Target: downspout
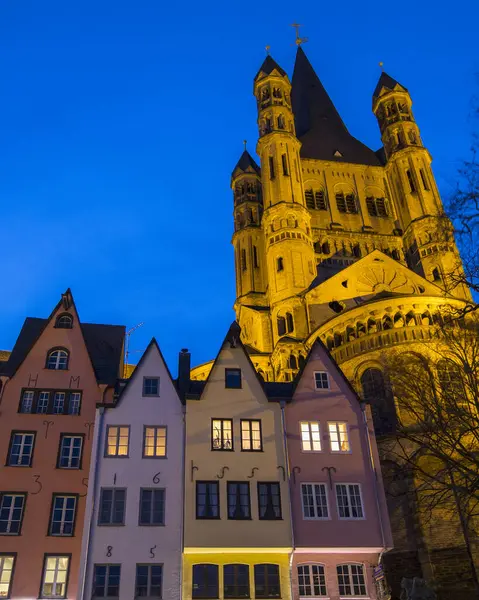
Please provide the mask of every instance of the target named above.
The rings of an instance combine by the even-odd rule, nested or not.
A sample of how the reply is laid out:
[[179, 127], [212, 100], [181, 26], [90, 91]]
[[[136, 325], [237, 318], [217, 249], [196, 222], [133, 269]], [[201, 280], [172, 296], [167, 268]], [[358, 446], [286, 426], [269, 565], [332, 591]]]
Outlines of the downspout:
[[291, 488], [290, 466], [289, 461], [289, 456], [287, 442], [287, 437], [285, 419], [285, 400], [280, 400], [281, 414], [281, 420], [283, 436], [283, 446], [285, 457], [286, 469], [288, 485], [289, 501], [289, 516], [291, 537], [292, 549], [289, 559], [289, 569], [290, 597], [293, 600], [293, 580], [292, 576], [293, 566], [293, 559], [295, 547], [292, 513]]
[[[89, 563], [89, 558], [91, 542], [93, 538], [93, 517], [95, 508], [99, 474], [99, 460], [101, 456], [101, 446], [104, 417], [104, 406], [99, 406], [98, 411], [99, 416], [98, 425], [97, 440], [95, 449], [94, 464], [94, 471], [91, 506], [88, 515], [89, 520], [85, 545], [83, 570], [81, 576], [80, 595], [78, 596], [78, 600], [83, 600], [85, 591], [87, 571]], [[112, 386], [108, 386], [104, 390], [102, 400], [104, 401], [106, 390]], [[88, 510], [87, 506], [84, 510]]]
[[185, 507], [186, 483], [185, 479], [186, 475], [186, 398], [184, 398], [184, 404], [182, 406], [183, 428], [182, 433], [182, 503], [181, 526], [181, 545], [179, 583], [180, 594], [179, 596], [180, 600], [183, 598], [183, 572], [184, 550], [185, 534], [184, 530], [185, 518]]

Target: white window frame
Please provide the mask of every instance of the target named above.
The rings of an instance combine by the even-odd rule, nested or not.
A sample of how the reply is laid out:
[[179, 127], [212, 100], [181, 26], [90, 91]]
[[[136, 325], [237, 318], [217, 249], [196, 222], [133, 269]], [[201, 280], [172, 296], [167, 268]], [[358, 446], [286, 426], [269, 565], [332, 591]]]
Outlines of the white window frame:
[[[35, 443], [35, 433], [19, 432], [14, 432], [12, 435], [8, 461], [8, 466], [23, 467], [29, 467], [31, 466]], [[21, 460], [23, 456], [23, 452], [25, 445], [25, 436], [32, 436], [31, 451], [29, 455], [29, 460], [28, 464], [21, 464]], [[22, 437], [20, 445], [20, 449], [16, 463], [11, 462], [14, 440], [17, 435]]]
[[[301, 447], [301, 451], [305, 453], [320, 453], [323, 451], [321, 433], [321, 426], [319, 421], [300, 421], [299, 425], [300, 431]], [[313, 424], [318, 426], [318, 432], [319, 440], [313, 440], [313, 434], [311, 426]], [[303, 430], [303, 425], [307, 425], [308, 441], [303, 438]], [[310, 449], [305, 449], [304, 444], [305, 440], [309, 443], [311, 447]], [[314, 449], [313, 444], [319, 441], [320, 449]]]
[[[72, 537], [74, 534], [75, 521], [77, 506], [77, 496], [65, 494], [65, 495], [58, 494], [54, 496], [52, 504], [52, 510], [50, 522], [49, 535], [53, 537]], [[63, 499], [63, 505], [61, 509], [60, 529], [60, 533], [52, 533], [53, 525], [54, 523], [58, 523], [58, 521], [54, 521], [54, 516], [55, 510], [58, 510], [55, 505], [57, 500]], [[73, 510], [73, 514], [72, 521], [67, 521], [65, 517], [66, 515], [67, 507], [66, 508], [67, 500], [71, 498], [74, 498], [75, 504]], [[72, 533], [64, 533], [65, 524], [72, 524]]]
[[[344, 421], [327, 421], [328, 429], [328, 433], [330, 445], [330, 449], [332, 453], [339, 454], [349, 454], [352, 452], [349, 431], [349, 424]], [[341, 433], [339, 430], [339, 425], [341, 425], [344, 424], [346, 429], [345, 433], [346, 435], [346, 441], [348, 446], [348, 450], [342, 450], [341, 447], [342, 446]], [[333, 424], [335, 426], [335, 430], [337, 437], [337, 442], [340, 448], [336, 451], [333, 447], [333, 441], [331, 435], [331, 427]]]
[[[326, 371], [319, 371], [319, 370], [313, 372], [314, 380], [314, 387], [316, 391], [329, 390], [330, 388], [330, 382], [329, 373]], [[318, 387], [317, 384], [316, 375], [318, 374], [324, 375], [326, 376], [327, 386], [325, 387]]]
[[[53, 408], [53, 414], [63, 414], [64, 412], [66, 396], [66, 392], [60, 391], [55, 391], [54, 395]], [[59, 407], [61, 407], [61, 411], [56, 410]], [[61, 400], [61, 404], [57, 404], [59, 400]]]
[[[328, 492], [326, 483], [320, 482], [301, 482], [300, 491], [300, 496], [303, 516], [303, 520], [310, 520], [314, 521], [318, 520], [325, 521], [331, 519], [331, 512], [330, 510]], [[315, 515], [314, 517], [306, 516], [304, 508], [303, 495], [303, 487], [308, 485], [313, 486], [313, 500], [314, 506], [313, 506]], [[326, 504], [327, 516], [318, 516], [318, 506], [316, 501], [316, 497], [314, 489], [315, 485], [323, 486], [326, 500]]]
[[[70, 564], [70, 556], [66, 555], [46, 555], [44, 561], [40, 598], [67, 598], [67, 593], [68, 579]], [[64, 585], [64, 592], [61, 594], [52, 593], [47, 595], [44, 591], [46, 574], [48, 570], [47, 568], [49, 559], [55, 559], [55, 567], [53, 570], [54, 575], [52, 582], [48, 582], [48, 585], [52, 585], [53, 591], [57, 585]], [[59, 563], [60, 559], [66, 559], [67, 565], [65, 572], [66, 573], [64, 582], [59, 582], [57, 581], [60, 570], [59, 567]]]
[[[80, 414], [80, 410], [82, 397], [82, 392], [71, 392], [70, 395], [68, 409], [68, 414], [71, 415], [76, 416]], [[75, 407], [75, 411], [72, 410], [72, 407]]]
[[[366, 518], [364, 505], [361, 487], [361, 484], [354, 482], [341, 482], [339, 483], [335, 483], [335, 489], [336, 503], [338, 519], [344, 521], [354, 521], [365, 520]], [[338, 486], [345, 486], [346, 490], [349, 512], [352, 516], [352, 510], [351, 495], [350, 491], [349, 486], [357, 486], [359, 491], [359, 495], [361, 506], [362, 516], [360, 517], [349, 516], [349, 517], [340, 516], [340, 511], [338, 495]]]
[[[12, 554], [4, 553], [6, 554], [0, 554], [0, 597], [5, 598], [11, 598], [11, 591], [13, 580], [13, 575], [15, 567], [16, 555]], [[5, 559], [11, 559], [12, 563], [11, 568], [5, 568]], [[3, 590], [4, 586], [6, 586], [6, 595], [1, 595]], [[4, 576], [7, 573], [9, 573], [8, 581]]]
[[[61, 438], [60, 447], [60, 451], [58, 461], [58, 468], [64, 469], [68, 469], [77, 470], [81, 468], [82, 461], [83, 443], [83, 438], [81, 435], [65, 434]], [[69, 438], [73, 440], [78, 438], [81, 442], [80, 447], [79, 463], [78, 466], [72, 466], [73, 452], [74, 445], [72, 442], [70, 445], [68, 457], [68, 466], [62, 466], [61, 464], [63, 445], [65, 439]]]
[[[339, 592], [339, 575], [337, 571], [337, 567], [347, 567], [349, 580], [350, 581], [349, 588], [350, 594], [345, 595], [340, 593], [340, 598], [355, 599], [369, 598], [367, 582], [367, 576], [365, 566], [363, 563], [341, 563], [336, 566], [336, 573], [338, 589]], [[363, 583], [364, 581], [365, 594], [359, 594], [354, 591], [353, 576], [351, 567], [361, 567], [362, 571]]]
[[[65, 350], [57, 349], [52, 351], [48, 353], [47, 364], [47, 368], [50, 370], [67, 370], [69, 357], [69, 353]], [[52, 356], [56, 355], [54, 359], [52, 361]], [[65, 364], [65, 366], [61, 367], [62, 364]]]
[[[5, 497], [12, 497], [12, 502], [9, 511], [7, 522], [7, 531], [0, 533], [0, 535], [11, 535], [13, 536], [20, 535], [24, 513], [25, 508], [26, 494], [18, 494], [7, 492], [0, 494], [0, 509], [4, 508], [3, 507], [3, 502]], [[13, 512], [15, 509], [15, 498], [20, 497], [23, 499], [20, 518], [19, 521], [19, 532], [11, 532], [12, 523], [18, 521], [13, 521]]]
[[[304, 563], [300, 563], [296, 565], [296, 570], [298, 585], [298, 595], [300, 599], [305, 598], [309, 599], [314, 598], [329, 598], [327, 585], [326, 572], [326, 566], [324, 563], [312, 562], [308, 562]], [[322, 576], [324, 579], [325, 594], [316, 595], [314, 592], [314, 576], [312, 572], [312, 567], [321, 567], [323, 570]], [[306, 568], [307, 566], [308, 570], [309, 584], [313, 593], [310, 595], [305, 595], [300, 593], [300, 580], [299, 567]]]
[[[37, 403], [36, 412], [38, 414], [47, 414], [48, 412], [48, 408], [50, 400], [50, 392], [48, 391], [40, 391]], [[46, 404], [44, 407], [42, 404], [42, 410], [39, 410], [40, 404], [41, 402], [45, 401], [46, 399]]]
[[[20, 412], [27, 414], [31, 413], [32, 412], [34, 396], [34, 391], [32, 390], [24, 390], [22, 395]], [[24, 410], [25, 404], [27, 400], [27, 402], [28, 410]]]

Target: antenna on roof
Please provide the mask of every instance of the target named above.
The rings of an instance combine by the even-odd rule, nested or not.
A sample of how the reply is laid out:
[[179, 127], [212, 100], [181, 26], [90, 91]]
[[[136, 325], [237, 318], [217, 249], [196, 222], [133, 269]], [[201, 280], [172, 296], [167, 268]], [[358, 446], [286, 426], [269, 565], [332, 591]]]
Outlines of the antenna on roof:
[[125, 359], [123, 371], [123, 378], [127, 378], [128, 370], [128, 357], [130, 353], [129, 347], [130, 345], [130, 338], [131, 334], [139, 328], [143, 326], [144, 322], [141, 322], [135, 326], [131, 328], [126, 332], [125, 353]]
[[244, 148], [245, 152], [247, 149], [247, 140], [245, 140], [247, 139], [243, 140]]
[[298, 47], [302, 45], [304, 43], [308, 41], [308, 38], [304, 38], [300, 37], [300, 34], [299, 29], [301, 25], [297, 23], [293, 23], [291, 26], [296, 29], [296, 38], [295, 42]]

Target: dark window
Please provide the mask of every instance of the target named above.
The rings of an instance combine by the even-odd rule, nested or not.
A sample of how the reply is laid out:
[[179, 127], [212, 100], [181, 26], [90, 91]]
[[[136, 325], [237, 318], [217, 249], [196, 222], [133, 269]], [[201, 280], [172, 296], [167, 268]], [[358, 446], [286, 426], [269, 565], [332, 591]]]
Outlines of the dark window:
[[294, 324], [293, 317], [291, 313], [287, 312], [286, 314], [286, 318], [287, 332], [289, 333], [293, 332], [294, 328]]
[[71, 329], [73, 326], [73, 317], [69, 314], [62, 314], [64, 315], [59, 315], [56, 320], [55, 326], [56, 328]]
[[241, 598], [250, 598], [249, 573], [249, 566], [241, 564], [228, 564], [223, 567], [224, 583], [224, 598], [232, 598], [236, 599]]
[[92, 598], [119, 598], [121, 569], [121, 565], [109, 564], [104, 565], [94, 565]]
[[345, 198], [343, 193], [337, 193], [336, 196], [336, 200], [338, 212], [345, 213], [347, 212]]
[[336, 495], [339, 519], [364, 519], [364, 513], [362, 505], [362, 499], [359, 484], [336, 484]]
[[[19, 535], [21, 531], [24, 509], [26, 498], [26, 494], [17, 494], [5, 492], [0, 495], [0, 534]], [[0, 598], [2, 597], [0, 592]]]
[[52, 370], [68, 370], [68, 363], [69, 355], [67, 351], [58, 349], [49, 352], [47, 358], [46, 368]]
[[247, 269], [247, 268], [246, 250], [242, 249], [241, 252], [241, 265], [242, 271], [246, 271]]
[[160, 564], [137, 564], [136, 569], [136, 578], [135, 597], [138, 598], [143, 597], [159, 599], [162, 597], [162, 586], [163, 566]]
[[429, 189], [429, 187], [427, 179], [425, 173], [423, 169], [420, 169], [420, 174], [424, 190], [428, 191]]
[[220, 519], [219, 508], [219, 482], [215, 481], [196, 481], [196, 519]]
[[277, 272], [283, 271], [284, 269], [284, 264], [283, 259], [282, 257], [278, 257], [276, 263], [277, 268]]
[[368, 211], [369, 216], [378, 216], [378, 214], [374, 197], [367, 197], [366, 199], [366, 203]]
[[193, 576], [192, 597], [200, 599], [215, 599], [219, 598], [219, 572], [218, 565], [208, 564], [197, 564], [193, 566]]
[[388, 215], [388, 209], [387, 204], [385, 198], [376, 198], [376, 207], [378, 216], [383, 217], [387, 217]]
[[305, 197], [306, 205], [308, 209], [315, 209], [314, 193], [312, 189], [308, 189], [310, 190], [305, 190]]
[[258, 494], [259, 518], [263, 520], [277, 520], [282, 518], [281, 511], [280, 484], [276, 482], [266, 482], [262, 483], [258, 483]]
[[54, 536], [72, 536], [74, 532], [77, 496], [59, 495], [53, 495], [52, 512], [50, 522], [49, 535]]
[[11, 437], [10, 450], [8, 460], [8, 466], [31, 466], [35, 439], [35, 433], [28, 433], [14, 432]]
[[271, 155], [269, 158], [269, 163], [270, 179], [274, 179], [275, 177], [274, 159], [273, 158]]
[[66, 392], [60, 392], [58, 391], [54, 393], [53, 410], [53, 414], [64, 414], [65, 404]]
[[366, 596], [366, 586], [363, 566], [356, 564], [344, 564], [342, 565], [337, 565], [337, 571], [339, 590], [340, 597], [355, 596]]
[[281, 598], [280, 584], [279, 567], [280, 566], [272, 564], [259, 564], [254, 566], [255, 594], [255, 598]]
[[126, 504], [126, 490], [118, 488], [101, 488], [99, 510], [98, 525], [123, 525], [124, 523], [125, 508]]
[[327, 206], [325, 194], [324, 190], [317, 190], [315, 193], [315, 208], [318, 210], [327, 210]]
[[379, 369], [371, 368], [365, 371], [361, 377], [361, 384], [364, 402], [371, 404], [373, 420], [376, 433], [381, 434], [391, 433], [395, 429], [396, 417], [393, 397], [390, 388], [386, 383], [383, 373]]
[[231, 419], [212, 419], [212, 428], [211, 432], [212, 450], [227, 451], [233, 451], [233, 423]]
[[315, 381], [315, 388], [318, 389], [329, 389], [329, 381], [328, 372], [318, 371], [314, 373]]
[[81, 401], [82, 396], [81, 392], [71, 392], [69, 397], [68, 414], [73, 415], [80, 415]]
[[327, 595], [326, 587], [325, 570], [323, 565], [309, 564], [304, 565], [298, 565], [297, 569], [298, 573], [298, 577], [299, 597], [321, 597]]
[[41, 593], [40, 598], [66, 598], [67, 594], [67, 586], [70, 561], [70, 556], [50, 555], [45, 555], [42, 579]]
[[324, 242], [322, 245], [322, 252], [325, 254], [330, 254], [331, 251], [329, 242]]
[[434, 268], [432, 272], [434, 282], [435, 281], [440, 281], [442, 280], [440, 272], [438, 268], [436, 268], [438, 267]]
[[277, 318], [277, 323], [278, 335], [281, 336], [286, 334], [286, 321], [285, 317], [279, 316]]
[[259, 268], [257, 250], [256, 246], [253, 246], [253, 264], [254, 268]]
[[144, 377], [143, 382], [143, 396], [159, 396], [160, 380], [159, 378]]
[[288, 365], [290, 369], [297, 369], [297, 360], [295, 355], [293, 354], [291, 354], [289, 358]]
[[105, 455], [109, 457], [128, 457], [129, 447], [129, 434], [130, 430], [129, 426], [107, 426], [107, 438]]
[[165, 503], [165, 489], [140, 489], [140, 506], [139, 525], [150, 525], [155, 526], [164, 525]]
[[36, 408], [36, 412], [40, 414], [45, 414], [48, 412], [49, 404], [50, 392], [46, 391], [40, 391], [39, 395]]
[[261, 420], [241, 420], [241, 449], [244, 451], [262, 451], [262, 443]]
[[32, 390], [24, 390], [22, 394], [22, 396], [20, 408], [20, 412], [23, 413], [31, 413], [32, 411], [33, 402], [34, 396], [34, 391]]
[[410, 169], [406, 170], [406, 173], [410, 188], [410, 192], [414, 193], [415, 191], [416, 193], [416, 188], [414, 180], [410, 170], [408, 170]]
[[225, 388], [232, 388], [237, 389], [241, 388], [241, 369], [235, 368], [225, 368]]
[[288, 169], [287, 158], [286, 154], [282, 154], [282, 162], [283, 174], [284, 176], [288, 176], [289, 174]]
[[68, 469], [80, 469], [81, 465], [82, 451], [83, 437], [63, 434], [61, 437], [58, 467]]
[[228, 515], [228, 519], [239, 520], [246, 520], [251, 519], [250, 498], [250, 488], [248, 482], [228, 482], [227, 487]]
[[10, 598], [12, 584], [13, 582], [13, 574], [16, 556], [15, 554], [0, 554], [0, 598]]
[[346, 195], [346, 204], [347, 212], [350, 213], [357, 213], [357, 209], [356, 202], [355, 198], [353, 194], [350, 194]]

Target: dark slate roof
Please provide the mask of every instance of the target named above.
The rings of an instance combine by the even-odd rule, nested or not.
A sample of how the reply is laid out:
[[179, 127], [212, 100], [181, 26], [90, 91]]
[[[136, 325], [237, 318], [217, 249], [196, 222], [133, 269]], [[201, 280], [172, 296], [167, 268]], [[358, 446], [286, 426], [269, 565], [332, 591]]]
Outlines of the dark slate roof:
[[280, 399], [291, 400], [293, 393], [293, 382], [264, 382], [264, 389], [268, 399]]
[[[81, 326], [86, 345], [93, 365], [98, 382], [111, 385], [115, 384], [118, 376], [123, 347], [125, 332], [125, 326], [105, 325], [84, 323]], [[11, 377], [22, 363], [48, 323], [48, 319], [27, 317], [24, 323], [8, 361], [3, 367], [3, 372]]]
[[240, 158], [233, 171], [233, 176], [237, 170], [242, 172], [246, 172], [250, 166], [258, 175], [262, 174], [260, 168], [252, 157], [247, 150], [244, 150]]
[[[300, 157], [379, 166], [381, 162], [374, 152], [351, 135], [301, 47], [298, 47], [292, 82], [292, 105], [295, 118], [296, 133], [302, 144]], [[342, 156], [334, 156], [338, 151]]]
[[373, 94], [373, 98], [377, 98], [382, 88], [384, 87], [392, 91], [396, 85], [400, 85], [407, 93], [408, 90], [393, 78], [386, 73], [382, 72], [375, 89]]
[[266, 75], [270, 75], [275, 68], [279, 72], [281, 76], [286, 76], [286, 72], [282, 69], [270, 55], [268, 55], [261, 66], [255, 78], [255, 80], [262, 71]]

